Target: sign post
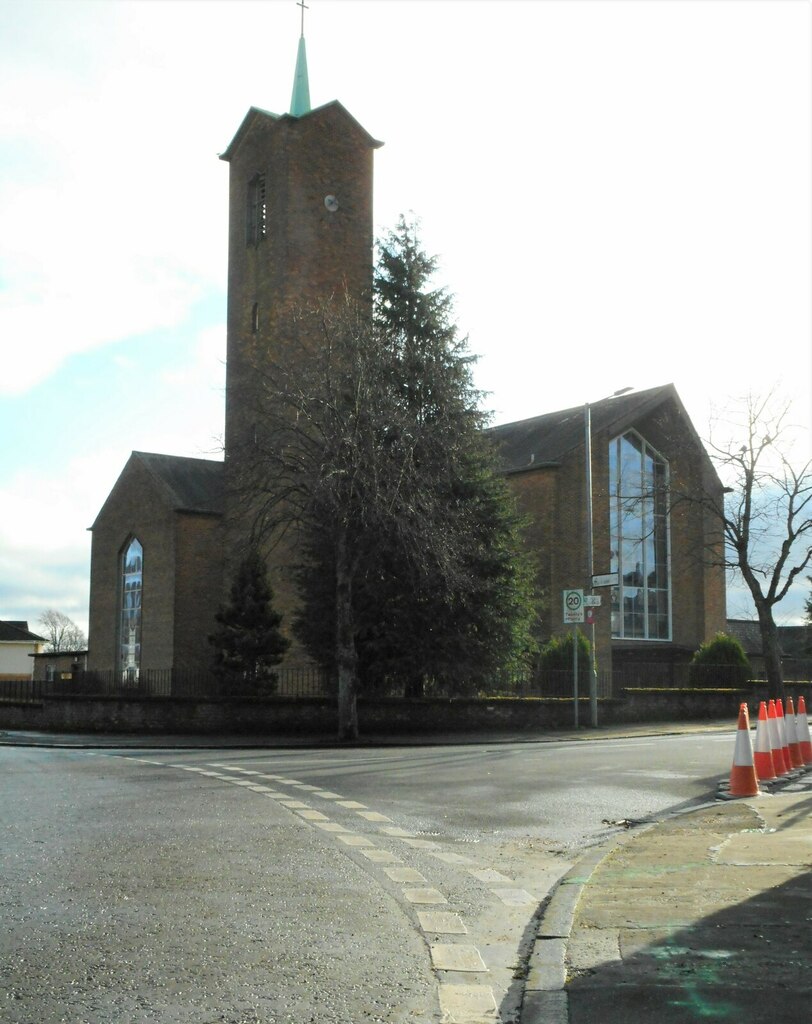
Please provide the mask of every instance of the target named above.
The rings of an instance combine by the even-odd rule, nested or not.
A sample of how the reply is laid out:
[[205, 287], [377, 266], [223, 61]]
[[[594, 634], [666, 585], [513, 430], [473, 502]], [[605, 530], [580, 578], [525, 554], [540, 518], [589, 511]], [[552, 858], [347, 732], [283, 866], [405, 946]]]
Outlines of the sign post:
[[563, 590], [563, 620], [565, 624], [572, 624], [573, 652], [573, 689], [574, 711], [574, 728], [579, 728], [578, 657], [578, 643], [577, 626], [584, 622], [584, 593], [582, 589]]

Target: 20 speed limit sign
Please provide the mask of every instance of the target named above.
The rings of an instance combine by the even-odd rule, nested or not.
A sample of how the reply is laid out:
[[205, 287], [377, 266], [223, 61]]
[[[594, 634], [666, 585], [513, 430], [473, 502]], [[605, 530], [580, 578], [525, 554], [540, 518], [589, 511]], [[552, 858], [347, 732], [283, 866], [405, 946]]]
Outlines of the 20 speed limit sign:
[[584, 622], [584, 594], [582, 589], [563, 590], [563, 620], [565, 624]]

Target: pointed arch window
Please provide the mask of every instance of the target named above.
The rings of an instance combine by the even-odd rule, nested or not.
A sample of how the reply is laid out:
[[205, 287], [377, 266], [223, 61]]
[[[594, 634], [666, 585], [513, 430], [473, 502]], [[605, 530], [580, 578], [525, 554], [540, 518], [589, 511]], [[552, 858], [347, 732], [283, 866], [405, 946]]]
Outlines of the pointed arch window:
[[630, 431], [611, 441], [609, 451], [610, 483], [610, 503], [611, 573], [619, 573], [619, 586], [612, 591], [612, 634], [616, 639], [669, 640], [671, 635], [671, 595], [668, 500], [668, 462], [634, 431]]
[[124, 680], [137, 683], [140, 672], [141, 656], [143, 570], [143, 547], [136, 537], [132, 537], [124, 547], [121, 560], [121, 574], [119, 637], [119, 669]]
[[248, 246], [257, 246], [261, 240], [265, 238], [267, 225], [266, 176], [262, 173], [257, 173], [249, 180], [248, 187], [246, 217], [246, 241]]

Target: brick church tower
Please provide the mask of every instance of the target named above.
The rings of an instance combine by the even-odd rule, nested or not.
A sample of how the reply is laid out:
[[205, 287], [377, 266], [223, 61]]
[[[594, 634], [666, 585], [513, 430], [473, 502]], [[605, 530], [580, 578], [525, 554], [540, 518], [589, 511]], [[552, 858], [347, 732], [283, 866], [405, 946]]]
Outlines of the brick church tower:
[[[251, 352], [273, 351], [275, 339], [296, 336], [296, 312], [346, 296], [359, 301], [370, 294], [372, 273], [372, 189], [374, 140], [337, 100], [311, 110], [303, 35], [299, 47], [290, 113], [278, 115], [252, 106], [222, 157], [230, 169], [225, 463], [134, 451], [92, 526], [89, 669], [114, 672], [136, 684], [186, 670], [207, 671], [213, 655], [207, 638], [215, 628], [214, 615], [230, 588], [234, 569], [244, 555], [250, 523], [230, 482], [240, 477], [240, 460], [250, 458], [250, 441], [258, 411], [244, 400], [252, 371]], [[289, 572], [290, 553], [277, 548], [270, 562], [275, 601], [289, 627], [297, 599]]]
[[[225, 424], [225, 480], [226, 592], [234, 569], [244, 553], [251, 517], [237, 482], [245, 477], [243, 461], [252, 459], [252, 441], [261, 409], [247, 399], [255, 366], [255, 353], [272, 352], [277, 339], [297, 338], [303, 328], [297, 314], [329, 301], [362, 300], [371, 295], [373, 227], [373, 150], [379, 146], [337, 100], [311, 110], [304, 39], [300, 38], [290, 113], [280, 116], [252, 106], [222, 157], [230, 166], [226, 405]], [[297, 601], [291, 578], [291, 553], [277, 546], [269, 557], [276, 604], [289, 626]]]

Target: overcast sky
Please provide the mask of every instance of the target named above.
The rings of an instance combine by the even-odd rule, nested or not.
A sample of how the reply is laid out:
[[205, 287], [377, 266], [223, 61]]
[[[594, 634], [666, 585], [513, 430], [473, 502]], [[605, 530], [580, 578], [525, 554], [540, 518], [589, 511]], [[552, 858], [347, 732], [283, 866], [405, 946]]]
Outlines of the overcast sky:
[[[375, 227], [382, 231], [408, 210], [422, 218], [424, 246], [441, 257], [440, 280], [456, 294], [459, 323], [480, 358], [476, 376], [499, 423], [602, 398], [618, 388], [675, 384], [699, 433], [707, 437], [709, 418], [748, 392], [777, 387], [793, 404], [800, 453], [808, 452], [812, 404], [811, 317], [810, 4], [805, 0], [522, 0], [360, 0], [311, 0], [305, 22], [313, 106], [338, 98], [384, 147], [376, 153]], [[293, 0], [140, 0], [0, 0], [0, 618], [36, 621], [45, 607], [56, 607], [87, 628], [90, 526], [132, 450], [220, 458], [225, 350], [227, 166], [218, 160], [251, 104], [284, 113], [290, 101], [300, 13]], [[796, 621], [809, 590], [804, 582], [779, 609], [778, 621]], [[751, 608], [734, 589], [728, 614], [749, 617]]]

